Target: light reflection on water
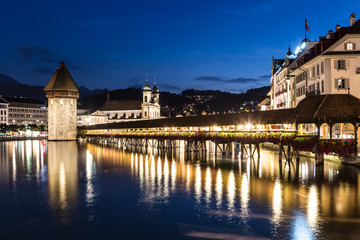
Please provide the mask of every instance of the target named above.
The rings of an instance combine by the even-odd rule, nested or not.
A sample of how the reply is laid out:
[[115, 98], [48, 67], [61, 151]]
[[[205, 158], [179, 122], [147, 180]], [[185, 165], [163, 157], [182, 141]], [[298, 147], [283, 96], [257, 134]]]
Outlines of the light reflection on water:
[[150, 209], [157, 209], [156, 214], [162, 214], [168, 206], [175, 207], [176, 199], [186, 203], [188, 215], [193, 211], [197, 213], [191, 218], [192, 224], [210, 226], [222, 226], [226, 229], [236, 229], [237, 234], [259, 234], [264, 237], [271, 238], [311, 239], [324, 238], [331, 236], [338, 236], [337, 229], [348, 227], [346, 234], [355, 235], [359, 233], [360, 217], [358, 210], [360, 206], [359, 170], [332, 162], [327, 162], [322, 166], [316, 166], [312, 160], [302, 159], [299, 164], [279, 162], [276, 151], [261, 149], [261, 159], [246, 158], [241, 161], [236, 158], [212, 158], [213, 154], [206, 153], [205, 157], [198, 155], [190, 155], [183, 151], [168, 153], [162, 153], [152, 149], [147, 154], [140, 151], [130, 152], [115, 148], [83, 143], [79, 145], [75, 142], [53, 142], [28, 141], [1, 143], [1, 178], [0, 186], [6, 184], [10, 186], [12, 201], [20, 201], [24, 183], [33, 181], [42, 190], [33, 194], [45, 194], [42, 198], [48, 202], [54, 221], [59, 224], [66, 225], [73, 223], [75, 214], [82, 206], [86, 207], [85, 219], [99, 224], [100, 203], [105, 192], [99, 186], [106, 187], [103, 182], [112, 172], [115, 183], [123, 183], [118, 177], [125, 178], [134, 183], [138, 192], [136, 206], [144, 206], [145, 211], [154, 214]]

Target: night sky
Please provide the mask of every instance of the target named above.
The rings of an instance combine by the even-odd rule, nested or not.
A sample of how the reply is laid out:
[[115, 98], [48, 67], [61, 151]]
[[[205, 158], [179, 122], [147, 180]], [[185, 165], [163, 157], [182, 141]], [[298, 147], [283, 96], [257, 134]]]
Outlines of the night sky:
[[304, 20], [307, 16], [310, 29], [307, 36], [312, 40], [324, 35], [337, 24], [348, 27], [350, 13], [355, 12], [360, 18], [360, 1], [290, 1], [286, 0], [236, 1], [187, 0], [111, 1], [65, 1], [17, 1], [1, 1], [0, 12], [0, 73], [8, 75], [25, 84], [45, 86], [55, 71], [60, 61], [64, 61], [77, 84], [91, 89], [98, 88], [113, 89], [144, 85], [146, 73], [149, 77], [149, 83], [153, 85], [153, 78], [157, 77], [157, 85], [161, 91], [179, 92], [187, 88], [204, 89], [214, 89], [237, 92], [270, 84], [271, 57], [283, 58], [287, 51], [289, 39], [293, 50], [304, 37]]

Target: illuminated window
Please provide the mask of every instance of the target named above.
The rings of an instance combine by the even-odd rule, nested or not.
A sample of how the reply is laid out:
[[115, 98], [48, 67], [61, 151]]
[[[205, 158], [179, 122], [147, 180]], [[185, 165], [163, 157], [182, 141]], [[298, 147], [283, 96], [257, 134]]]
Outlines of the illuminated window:
[[336, 80], [337, 82], [337, 88], [340, 89], [345, 89], [346, 85], [346, 79], [338, 79]]
[[345, 43], [345, 50], [351, 50], [349, 51], [354, 50], [355, 50], [355, 43]]

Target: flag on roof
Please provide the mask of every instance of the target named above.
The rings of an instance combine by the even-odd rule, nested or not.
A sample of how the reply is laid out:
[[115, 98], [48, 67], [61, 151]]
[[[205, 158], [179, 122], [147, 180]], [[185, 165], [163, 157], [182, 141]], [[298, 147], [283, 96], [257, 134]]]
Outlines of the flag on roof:
[[309, 27], [308, 22], [305, 16], [305, 30], [308, 31], [309, 31]]

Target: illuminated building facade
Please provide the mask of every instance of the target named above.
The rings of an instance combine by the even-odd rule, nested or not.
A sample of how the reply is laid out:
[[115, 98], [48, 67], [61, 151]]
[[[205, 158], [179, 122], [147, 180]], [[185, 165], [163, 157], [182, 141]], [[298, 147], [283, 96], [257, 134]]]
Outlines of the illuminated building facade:
[[47, 117], [46, 104], [40, 100], [36, 99], [32, 99], [12, 97], [3, 97], [9, 102], [8, 111], [8, 124], [21, 125], [35, 124], [38, 125], [47, 125]]
[[270, 95], [271, 97], [271, 109], [294, 108], [302, 100], [307, 96], [325, 94], [345, 94], [349, 93], [360, 98], [360, 21], [356, 21], [354, 12], [350, 17], [350, 26], [346, 27], [335, 26], [336, 32], [330, 30], [326, 36], [319, 38], [319, 41], [310, 42], [306, 37], [294, 53], [289, 50], [284, 60], [278, 59], [273, 59], [273, 63]]
[[66, 65], [62, 62], [44, 89], [44, 90], [48, 99], [48, 140], [76, 140], [77, 132], [76, 133], [77, 115], [77, 99], [79, 96], [79, 90], [76, 84], [67, 69]]
[[117, 122], [141, 119], [141, 100], [111, 100], [110, 97], [110, 93], [108, 93], [107, 96], [107, 100], [100, 110], [103, 114], [107, 116], [109, 120], [109, 122]]
[[0, 124], [8, 124], [8, 108], [9, 104], [8, 101], [6, 101], [0, 94]]
[[160, 110], [159, 97], [160, 93], [155, 84], [152, 90], [146, 81], [146, 85], [143, 88], [143, 103], [141, 104], [142, 114], [142, 118], [145, 119], [151, 119], [160, 118]]
[[80, 114], [77, 115], [77, 126], [83, 126], [100, 124], [104, 124], [109, 122], [109, 117], [99, 110], [96, 111], [91, 113], [87, 112]]
[[13, 97], [4, 97], [0, 96], [0, 124], [23, 125], [33, 124], [40, 125], [47, 125], [46, 116], [47, 116], [46, 107], [45, 103], [37, 99], [32, 99]]

